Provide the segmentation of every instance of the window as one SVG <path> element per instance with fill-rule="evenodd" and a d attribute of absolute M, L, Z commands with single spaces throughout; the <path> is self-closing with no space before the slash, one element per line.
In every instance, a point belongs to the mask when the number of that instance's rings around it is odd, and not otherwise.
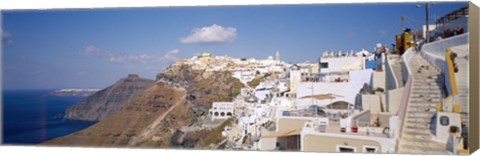
<path fill-rule="evenodd" d="M 356 152 L 356 148 L 354 147 L 349 146 L 337 145 L 337 152 L 348 153 L 352 153 Z"/>
<path fill-rule="evenodd" d="M 449 118 L 446 116 L 441 116 L 440 119 L 440 124 L 443 126 L 448 126 L 449 124 Z"/>
<path fill-rule="evenodd" d="M 377 147 L 371 146 L 363 146 L 363 152 L 366 153 L 376 153 L 377 151 Z"/>
<path fill-rule="evenodd" d="M 328 62 L 320 62 L 320 68 L 329 68 L 329 66 Z"/>

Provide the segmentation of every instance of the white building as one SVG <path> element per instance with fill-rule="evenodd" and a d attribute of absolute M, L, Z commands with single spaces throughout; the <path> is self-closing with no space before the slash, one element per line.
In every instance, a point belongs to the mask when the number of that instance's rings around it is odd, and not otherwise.
<path fill-rule="evenodd" d="M 371 84 L 373 72 L 370 68 L 366 70 L 362 70 L 354 71 L 349 72 L 348 76 L 350 80 L 347 82 L 339 82 L 341 83 L 333 82 L 304 82 L 297 84 L 297 109 L 304 109 L 314 104 L 318 106 L 325 106 L 331 104 L 335 102 L 346 102 L 350 104 L 355 104 L 355 99 L 360 90 L 364 84 Z M 315 98 L 311 98 L 312 95 L 319 95 L 321 94 L 325 95 L 330 94 L 337 97 L 330 100 L 319 100 Z"/>
<path fill-rule="evenodd" d="M 248 82 L 254 79 L 256 74 L 255 70 L 248 69 L 244 68 L 236 68 L 232 70 L 232 76 L 240 80 L 242 83 L 247 84 L 247 82 Z"/>
<path fill-rule="evenodd" d="M 298 65 L 294 65 L 290 67 L 290 91 L 292 94 L 296 94 L 297 84 L 301 82 L 301 74 L 300 67 Z"/>
<path fill-rule="evenodd" d="M 359 56 L 343 56 L 339 57 L 321 57 L 319 60 L 320 80 L 323 81 L 333 81 L 338 78 L 343 79 L 347 79 L 348 73 L 348 72 L 356 70 L 361 70 L 365 69 L 365 57 Z"/>
<path fill-rule="evenodd" d="M 217 119 L 226 119 L 233 116 L 234 114 L 234 103 L 232 102 L 213 102 L 212 107 L 209 111 L 210 116 L 211 114 L 212 120 Z"/>

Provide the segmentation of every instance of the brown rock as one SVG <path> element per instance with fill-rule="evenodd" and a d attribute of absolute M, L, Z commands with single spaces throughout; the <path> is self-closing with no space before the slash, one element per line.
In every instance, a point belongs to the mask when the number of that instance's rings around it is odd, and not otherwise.
<path fill-rule="evenodd" d="M 65 115 L 66 119 L 80 120 L 97 121 L 102 120 L 109 116 L 113 113 L 117 111 L 126 103 L 138 93 L 155 84 L 154 80 L 145 79 L 141 78 L 137 75 L 133 74 L 129 74 L 128 77 L 121 79 L 114 84 L 108 87 L 89 96 L 85 99 L 67 109 Z"/>

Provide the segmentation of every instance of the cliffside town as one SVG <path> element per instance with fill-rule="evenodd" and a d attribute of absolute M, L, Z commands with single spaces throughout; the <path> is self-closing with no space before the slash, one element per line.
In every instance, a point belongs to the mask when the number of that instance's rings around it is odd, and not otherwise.
<path fill-rule="evenodd" d="M 105 117 L 100 122 L 84 130 L 42 143 L 48 145 L 59 145 L 121 147 L 184 147 L 207 148 L 220 142 L 218 137 L 223 130 L 222 126 L 226 125 L 225 121 L 208 123 L 207 113 L 212 102 L 233 100 L 240 93 L 240 89 L 245 86 L 228 71 L 218 71 L 194 70 L 192 65 L 185 64 L 181 65 L 176 64 L 174 68 L 170 68 L 157 76 L 156 84 L 146 80 L 144 82 L 127 85 L 131 77 L 123 79 L 110 87 L 99 92 L 67 110 L 67 116 L 71 118 L 87 120 Z M 204 122 L 211 126 L 203 128 L 192 128 L 184 131 L 187 126 L 197 125 Z M 129 94 L 125 88 L 138 88 L 134 93 Z M 131 97 L 118 96 L 114 93 L 120 93 Z M 108 111 L 98 112 L 98 110 L 110 110 Z M 111 103 L 115 100 L 119 103 Z"/>

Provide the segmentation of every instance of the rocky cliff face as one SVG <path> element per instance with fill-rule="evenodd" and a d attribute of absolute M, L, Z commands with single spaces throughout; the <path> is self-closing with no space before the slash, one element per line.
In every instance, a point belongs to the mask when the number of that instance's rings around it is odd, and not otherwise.
<path fill-rule="evenodd" d="M 174 69 L 165 71 L 157 76 L 158 83 L 138 94 L 130 100 L 118 111 L 109 117 L 86 129 L 69 135 L 51 140 L 43 143 L 47 145 L 78 146 L 128 147 L 180 147 L 184 146 L 185 142 L 189 143 L 188 147 L 199 148 L 208 148 L 208 145 L 219 142 L 219 128 L 213 129 L 201 130 L 197 133 L 189 133 L 182 142 L 175 141 L 180 129 L 185 126 L 194 124 L 205 117 L 213 101 L 224 101 L 231 100 L 238 95 L 243 84 L 239 81 L 231 76 L 229 72 L 209 72 L 191 70 L 190 66 L 183 66 Z M 209 135 L 214 132 L 217 135 Z"/>
<path fill-rule="evenodd" d="M 127 77 L 121 79 L 112 85 L 89 96 L 85 99 L 74 105 L 66 110 L 65 117 L 66 119 L 82 120 L 97 121 L 102 120 L 109 116 L 113 113 L 117 111 L 132 98 L 136 96 L 140 92 L 144 91 L 145 89 L 154 85 L 156 81 L 147 79 L 141 78 L 137 75 L 132 74 Z"/>

